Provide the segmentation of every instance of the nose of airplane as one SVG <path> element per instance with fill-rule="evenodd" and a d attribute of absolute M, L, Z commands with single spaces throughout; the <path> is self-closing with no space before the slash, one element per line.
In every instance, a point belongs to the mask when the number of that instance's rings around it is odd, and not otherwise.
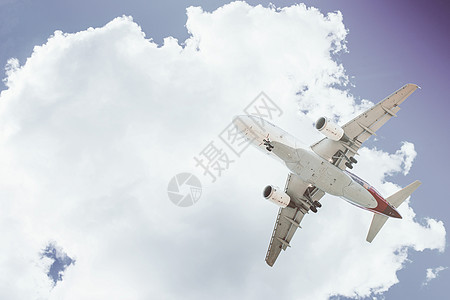
<path fill-rule="evenodd" d="M 239 123 L 240 118 L 244 116 L 241 115 L 235 115 L 232 119 L 233 124 L 237 124 L 238 121 Z"/>
<path fill-rule="evenodd" d="M 250 120 L 249 116 L 243 115 L 237 115 L 233 117 L 232 122 L 239 130 L 244 130 L 248 127 L 250 126 Z"/>
<path fill-rule="evenodd" d="M 248 117 L 247 115 L 246 115 L 235 115 L 233 118 L 233 122 L 240 121 L 244 121 L 249 118 Z"/>

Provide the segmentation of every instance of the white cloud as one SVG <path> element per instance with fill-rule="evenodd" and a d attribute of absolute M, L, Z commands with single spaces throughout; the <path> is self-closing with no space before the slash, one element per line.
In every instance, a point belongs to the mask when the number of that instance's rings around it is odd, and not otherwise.
<path fill-rule="evenodd" d="M 417 154 L 417 153 L 414 148 L 414 144 L 407 142 L 403 142 L 403 144 L 400 150 L 398 150 L 396 154 L 400 154 L 404 157 L 403 162 L 404 165 L 403 170 L 403 174 L 406 175 L 408 174 L 412 166 L 412 162 L 413 162 Z"/>
<path fill-rule="evenodd" d="M 276 122 L 308 144 L 321 137 L 310 125 L 317 116 L 329 115 L 343 121 L 367 107 L 369 102 L 358 105 L 349 93 L 333 87 L 347 85 L 344 67 L 333 60 L 331 54 L 344 48 L 346 32 L 340 12 L 324 16 L 317 10 L 300 5 L 282 9 L 253 7 L 243 2 L 234 2 L 210 13 L 189 7 L 187 27 L 192 36 L 181 46 L 174 38 L 166 38 L 160 47 L 146 38 L 137 24 L 127 17 L 118 18 L 103 27 L 70 34 L 56 32 L 45 45 L 36 47 L 31 57 L 21 66 L 13 59 L 7 67 L 6 89 L 0 96 L 0 231 L 3 241 L 0 251 L 0 299 L 34 299 L 38 290 L 41 298 L 60 299 L 236 298 L 287 297 L 297 295 L 303 299 L 324 299 L 330 295 L 361 296 L 384 291 L 397 282 L 396 271 L 400 270 L 407 257 L 405 246 L 421 251 L 425 249 L 445 249 L 445 229 L 441 221 L 428 219 L 426 227 L 414 222 L 414 212 L 407 202 L 401 209 L 404 219 L 389 221 L 372 245 L 364 241 L 372 215 L 333 197 L 323 198 L 324 206 L 317 216 L 308 215 L 292 243 L 293 247 L 281 255 L 274 268 L 265 266 L 264 257 L 278 208 L 260 199 L 261 190 L 266 183 L 284 185 L 286 169 L 249 148 L 216 184 L 210 184 L 194 166 L 193 157 L 217 135 L 262 89 L 283 108 L 284 115 Z M 415 154 L 412 144 L 406 143 L 394 154 L 363 148 L 356 171 L 387 195 L 400 188 L 385 180 L 388 174 L 408 172 Z M 196 205 L 187 209 L 176 207 L 168 200 L 166 189 L 171 176 L 184 171 L 197 172 L 205 185 L 204 194 Z M 68 267 L 63 280 L 53 290 L 38 255 L 48 242 L 53 240 L 77 259 L 76 265 Z"/>
<path fill-rule="evenodd" d="M 366 168 L 372 169 L 370 173 L 373 180 L 383 179 L 387 176 L 397 173 L 403 173 L 403 175 L 407 175 L 417 154 L 413 144 L 409 142 L 403 142 L 401 148 L 393 154 L 390 154 L 376 148 L 372 149 L 364 148 L 361 149 L 361 154 L 364 158 L 363 166 L 360 164 L 355 170 Z M 371 168 L 371 166 L 382 166 L 379 168 Z"/>
<path fill-rule="evenodd" d="M 423 284 L 424 285 L 428 285 L 429 282 L 434 279 L 438 277 L 439 273 L 444 270 L 448 269 L 448 267 L 439 266 L 439 267 L 432 269 L 434 268 L 428 268 L 426 271 L 426 278 Z"/>

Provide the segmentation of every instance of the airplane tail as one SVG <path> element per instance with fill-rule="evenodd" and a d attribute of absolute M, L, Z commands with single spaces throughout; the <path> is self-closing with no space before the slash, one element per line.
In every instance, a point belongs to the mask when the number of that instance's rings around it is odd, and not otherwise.
<path fill-rule="evenodd" d="M 400 206 L 422 183 L 419 181 L 415 181 L 406 187 L 385 199 L 396 208 Z M 366 239 L 370 244 L 373 240 L 385 223 L 389 217 L 382 215 L 374 214 L 369 230 L 368 234 Z"/>

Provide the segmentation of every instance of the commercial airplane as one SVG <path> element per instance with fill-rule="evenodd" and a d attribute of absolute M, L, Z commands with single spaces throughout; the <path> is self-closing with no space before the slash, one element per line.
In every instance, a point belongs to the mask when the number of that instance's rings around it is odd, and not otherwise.
<path fill-rule="evenodd" d="M 418 187 L 422 182 L 416 181 L 389 197 L 384 199 L 375 188 L 359 177 L 345 169 L 352 169 L 357 162 L 355 158 L 363 142 L 373 135 L 376 135 L 376 131 L 400 110 L 399 105 L 419 87 L 414 84 L 408 84 L 341 127 L 331 122 L 324 117 L 318 119 L 315 126 L 326 137 L 307 148 L 299 140 L 266 120 L 255 116 L 248 115 L 234 117 L 233 122 L 240 132 L 244 135 L 246 140 L 265 152 L 279 159 L 286 165 L 290 172 L 288 175 L 284 191 L 271 185 L 264 188 L 263 193 L 264 197 L 280 207 L 265 260 L 269 266 L 273 266 L 282 249 L 286 250 L 290 246 L 290 242 L 304 215 L 310 211 L 316 213 L 318 208 L 322 206 L 319 201 L 326 193 L 340 197 L 354 205 L 374 213 L 366 240 L 371 243 L 388 218 L 402 218 L 397 209 Z"/>

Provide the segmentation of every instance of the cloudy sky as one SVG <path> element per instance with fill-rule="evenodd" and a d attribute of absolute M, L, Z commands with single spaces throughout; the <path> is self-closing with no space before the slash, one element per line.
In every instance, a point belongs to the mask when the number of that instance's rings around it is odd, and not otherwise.
<path fill-rule="evenodd" d="M 448 197 L 445 192 L 448 163 L 445 156 L 450 145 L 447 129 L 449 65 L 446 8 L 442 1 L 357 2 L 349 1 L 262 2 L 196 1 L 166 1 L 159 3 L 102 1 L 65 4 L 59 1 L 1 0 L 0 5 L 0 58 L 5 70 L 0 102 L 0 231 L 3 240 L 0 249 L 0 298 L 5 299 L 170 299 L 229 298 L 345 299 L 350 298 L 409 299 L 442 298 L 450 277 L 446 235 L 449 213 Z M 418 178 L 424 183 L 400 209 L 404 220 L 390 220 L 371 245 L 365 239 L 372 215 L 332 196 L 323 197 L 320 213 L 304 217 L 302 230 L 297 232 L 288 251 L 282 253 L 272 269 L 265 264 L 264 259 L 278 208 L 262 199 L 261 192 L 266 184 L 283 186 L 288 171 L 279 163 L 250 148 L 238 156 L 228 153 L 232 161 L 214 183 L 193 160 L 211 143 L 224 148 L 220 136 L 235 114 L 241 114 L 262 91 L 284 112 L 272 121 L 310 145 L 322 136 L 312 126 L 318 116 L 328 116 L 342 123 L 410 81 L 421 86 L 402 106 L 402 110 L 362 149 L 355 173 L 371 182 L 385 197 Z M 166 187 L 173 176 L 182 172 L 194 173 L 202 182 L 202 197 L 192 207 L 180 208 L 169 200 Z"/>

